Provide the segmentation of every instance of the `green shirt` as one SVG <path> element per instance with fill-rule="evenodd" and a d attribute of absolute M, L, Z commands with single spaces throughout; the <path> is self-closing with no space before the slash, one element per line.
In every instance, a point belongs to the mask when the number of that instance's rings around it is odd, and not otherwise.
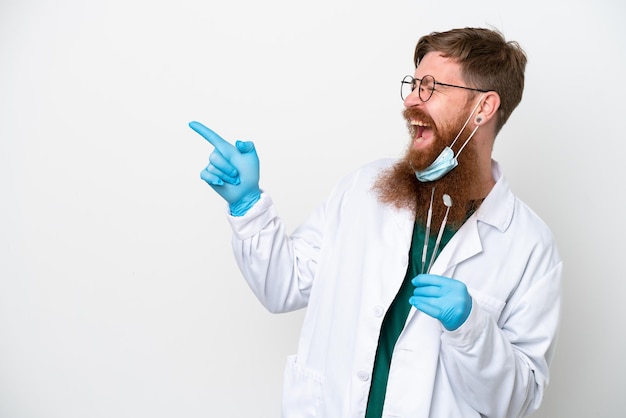
<path fill-rule="evenodd" d="M 379 338 L 374 364 L 366 414 L 366 418 L 380 418 L 382 414 L 389 372 L 393 350 L 407 319 L 411 307 L 409 300 L 413 293 L 414 287 L 410 282 L 422 269 L 422 256 L 425 233 L 425 228 L 420 224 L 416 222 L 414 229 L 411 247 L 409 254 L 409 263 L 403 283 L 388 310 L 383 321 Z M 456 231 L 445 227 L 440 246 L 440 252 Z M 427 266 L 435 246 L 436 236 L 429 236 L 428 252 L 426 259 Z"/>

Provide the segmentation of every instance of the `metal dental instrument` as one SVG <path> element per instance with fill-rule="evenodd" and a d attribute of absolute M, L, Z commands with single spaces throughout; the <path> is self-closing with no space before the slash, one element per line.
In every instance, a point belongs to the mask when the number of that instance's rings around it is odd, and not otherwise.
<path fill-rule="evenodd" d="M 426 266 L 426 261 L 428 245 L 431 225 L 432 213 L 432 208 L 434 196 L 434 192 L 435 188 L 433 187 L 432 189 L 430 203 L 427 216 L 425 235 L 423 250 L 422 256 L 421 273 L 424 273 L 424 269 Z"/>
<path fill-rule="evenodd" d="M 448 194 L 444 194 L 443 199 L 444 205 L 447 207 L 446 212 L 441 224 L 436 241 L 434 250 L 433 251 L 428 268 L 426 273 L 429 274 L 437 254 L 441 240 L 447 220 L 450 209 L 453 203 L 451 198 Z"/>

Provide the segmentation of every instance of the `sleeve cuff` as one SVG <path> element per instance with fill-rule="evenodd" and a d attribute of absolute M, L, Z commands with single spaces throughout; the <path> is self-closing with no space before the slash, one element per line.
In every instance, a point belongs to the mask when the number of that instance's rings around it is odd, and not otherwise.
<path fill-rule="evenodd" d="M 277 216 L 276 211 L 270 196 L 266 193 L 262 192 L 259 200 L 242 216 L 232 216 L 227 206 L 226 211 L 226 215 L 234 234 L 238 239 L 245 240 L 257 234 L 269 223 Z"/>
<path fill-rule="evenodd" d="M 472 301 L 472 308 L 468 317 L 462 325 L 453 331 L 449 331 L 444 328 L 443 339 L 454 346 L 461 347 L 465 347 L 473 345 L 476 340 L 484 333 L 488 325 L 489 315 L 477 304 L 475 298 Z"/>

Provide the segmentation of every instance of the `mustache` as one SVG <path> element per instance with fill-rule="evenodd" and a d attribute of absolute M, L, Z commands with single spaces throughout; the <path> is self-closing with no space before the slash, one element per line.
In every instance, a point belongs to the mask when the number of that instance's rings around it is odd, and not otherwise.
<path fill-rule="evenodd" d="M 403 112 L 403 117 L 409 125 L 411 120 L 418 120 L 427 124 L 434 128 L 436 127 L 433 119 L 426 113 L 422 110 L 418 108 L 414 107 L 409 107 L 411 108 L 406 108 Z"/>

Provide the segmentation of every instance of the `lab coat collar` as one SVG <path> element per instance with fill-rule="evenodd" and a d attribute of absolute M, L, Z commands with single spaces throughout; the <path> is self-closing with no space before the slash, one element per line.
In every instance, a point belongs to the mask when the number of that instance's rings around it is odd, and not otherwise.
<path fill-rule="evenodd" d="M 503 233 L 509 227 L 512 221 L 513 217 L 515 198 L 498 162 L 492 159 L 492 174 L 496 183 L 481 205 L 476 214 L 476 219 L 480 222 L 493 226 Z"/>

